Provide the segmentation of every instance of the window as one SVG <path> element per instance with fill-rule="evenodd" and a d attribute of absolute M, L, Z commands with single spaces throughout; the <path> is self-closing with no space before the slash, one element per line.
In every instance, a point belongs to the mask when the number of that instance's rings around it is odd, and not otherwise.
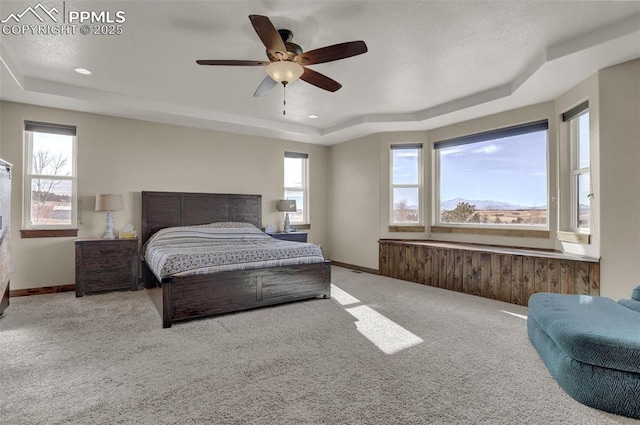
<path fill-rule="evenodd" d="M 391 146 L 391 201 L 390 224 L 404 226 L 421 225 L 423 221 L 422 206 L 422 144 L 399 144 Z"/>
<path fill-rule="evenodd" d="M 436 223 L 440 225 L 487 227 L 548 228 L 547 191 L 547 143 L 548 121 L 537 122 L 471 135 L 435 143 L 437 183 L 436 188 Z"/>
<path fill-rule="evenodd" d="M 571 225 L 574 231 L 589 233 L 590 229 L 590 199 L 591 195 L 590 184 L 590 135 L 588 102 L 584 102 L 562 115 L 563 121 L 568 123 L 571 148 L 571 167 L 572 171 L 571 200 L 572 209 L 571 210 Z"/>
<path fill-rule="evenodd" d="M 308 154 L 301 153 L 285 152 L 284 163 L 284 199 L 295 200 L 297 211 L 289 214 L 291 224 L 309 224 L 308 181 Z"/>
<path fill-rule="evenodd" d="M 76 227 L 76 198 L 76 128 L 71 126 L 25 121 L 24 214 L 24 229 L 64 229 Z"/>

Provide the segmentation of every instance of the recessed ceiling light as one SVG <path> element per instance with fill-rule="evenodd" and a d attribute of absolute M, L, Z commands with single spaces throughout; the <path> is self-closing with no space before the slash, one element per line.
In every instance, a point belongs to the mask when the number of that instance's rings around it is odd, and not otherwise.
<path fill-rule="evenodd" d="M 319 116 L 314 114 L 312 114 L 308 115 L 308 118 L 311 119 L 315 119 L 319 118 Z"/>
<path fill-rule="evenodd" d="M 79 68 L 75 68 L 75 71 L 80 74 L 87 75 L 91 75 L 92 73 L 92 72 L 84 68 L 83 68 L 77 67 Z"/>

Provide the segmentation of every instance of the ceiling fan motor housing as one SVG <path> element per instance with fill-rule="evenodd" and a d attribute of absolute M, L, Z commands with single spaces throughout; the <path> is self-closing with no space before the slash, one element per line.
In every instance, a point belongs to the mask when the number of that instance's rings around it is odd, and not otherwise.
<path fill-rule="evenodd" d="M 291 41 L 293 38 L 293 33 L 291 30 L 287 29 L 281 29 L 277 30 L 280 35 L 280 36 L 285 43 Z"/>
<path fill-rule="evenodd" d="M 290 41 L 293 37 L 292 31 L 285 29 L 279 29 L 278 32 L 284 43 L 287 51 L 288 60 L 293 60 L 297 56 L 302 54 L 303 50 L 300 46 Z M 273 56 L 268 49 L 266 50 L 267 56 L 271 62 L 282 59 Z"/>

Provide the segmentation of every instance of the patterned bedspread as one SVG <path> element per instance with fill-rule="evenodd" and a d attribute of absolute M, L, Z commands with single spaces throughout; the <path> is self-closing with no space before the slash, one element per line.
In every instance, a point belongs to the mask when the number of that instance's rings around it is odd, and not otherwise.
<path fill-rule="evenodd" d="M 158 277 L 181 276 L 236 270 L 241 270 L 302 264 L 320 263 L 324 261 L 320 247 L 312 244 L 277 240 L 264 233 L 253 225 L 246 223 L 224 223 L 179 227 L 163 229 L 154 234 L 143 247 L 144 259 Z"/>

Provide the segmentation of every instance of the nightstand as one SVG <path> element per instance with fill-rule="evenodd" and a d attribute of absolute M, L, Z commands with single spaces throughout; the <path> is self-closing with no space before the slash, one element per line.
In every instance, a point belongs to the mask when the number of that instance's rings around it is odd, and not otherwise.
<path fill-rule="evenodd" d="M 75 239 L 76 277 L 75 288 L 77 297 L 87 295 L 120 290 L 138 290 L 138 239 L 95 239 Z"/>
<path fill-rule="evenodd" d="M 284 232 L 268 233 L 268 235 L 274 238 L 281 240 L 300 242 L 307 242 L 307 232 L 301 232 L 297 231 L 295 232 L 286 233 Z"/>

